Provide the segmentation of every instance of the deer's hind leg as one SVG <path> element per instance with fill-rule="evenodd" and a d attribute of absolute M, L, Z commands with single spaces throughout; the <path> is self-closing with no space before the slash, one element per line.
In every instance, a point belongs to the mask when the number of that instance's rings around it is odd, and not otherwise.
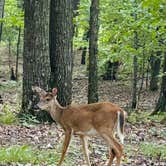
<path fill-rule="evenodd" d="M 107 166 L 111 166 L 112 163 L 116 155 L 114 151 L 115 150 L 111 148 L 113 147 L 110 147 L 109 154 L 109 159 L 107 163 Z"/>
<path fill-rule="evenodd" d="M 121 144 L 114 138 L 112 134 L 108 134 L 110 133 L 108 132 L 101 133 L 100 131 L 101 136 L 104 138 L 109 145 L 111 152 L 111 154 L 108 162 L 108 166 L 111 166 L 112 162 L 115 156 L 117 160 L 116 161 L 116 166 L 120 166 L 121 159 L 123 152 L 123 148 Z"/>

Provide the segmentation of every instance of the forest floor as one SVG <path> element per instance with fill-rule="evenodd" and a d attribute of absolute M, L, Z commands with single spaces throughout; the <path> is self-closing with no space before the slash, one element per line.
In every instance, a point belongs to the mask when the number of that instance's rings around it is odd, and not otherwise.
<path fill-rule="evenodd" d="M 57 162 L 60 156 L 60 152 L 64 136 L 63 131 L 60 126 L 59 126 L 54 123 L 50 125 L 49 123 L 41 124 L 33 117 L 26 116 L 20 120 L 15 116 L 18 112 L 20 108 L 21 98 L 21 81 L 17 82 L 9 81 L 10 74 L 7 52 L 5 48 L 0 48 L 0 94 L 3 100 L 3 104 L 0 104 L 0 166 L 9 166 L 7 165 L 16 166 L 23 166 L 40 165 L 38 166 L 56 165 Z M 138 107 L 136 113 L 132 112 L 128 117 L 125 131 L 126 135 L 124 148 L 125 154 L 122 160 L 122 166 L 166 166 L 166 124 L 161 122 L 164 115 L 149 116 L 155 105 L 158 96 L 158 92 L 150 92 L 144 87 L 142 91 Z M 131 101 L 131 80 L 125 79 L 114 82 L 99 80 L 99 101 L 110 101 L 115 103 L 128 110 L 129 105 Z M 88 80 L 85 66 L 80 65 L 80 56 L 78 52 L 76 52 L 73 79 L 73 103 L 77 103 L 82 104 L 87 103 L 87 92 Z M 93 166 L 103 166 L 108 156 L 108 150 L 106 145 L 102 139 L 96 138 L 90 138 L 89 143 L 90 157 Z M 78 137 L 73 137 L 69 150 L 65 159 L 64 166 L 82 166 L 86 165 L 84 159 L 81 146 Z M 22 63 L 20 60 L 20 79 L 21 77 L 21 67 Z M 10 63 L 14 65 L 14 60 Z"/>

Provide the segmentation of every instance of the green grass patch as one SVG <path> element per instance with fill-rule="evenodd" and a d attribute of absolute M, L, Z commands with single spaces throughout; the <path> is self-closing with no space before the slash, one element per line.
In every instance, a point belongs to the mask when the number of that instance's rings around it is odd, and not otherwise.
<path fill-rule="evenodd" d="M 18 122 L 18 118 L 17 120 L 16 116 L 11 110 L 10 106 L 8 104 L 4 104 L 2 107 L 1 111 L 0 112 L 0 124 L 9 124 L 7 125 L 11 124 L 16 123 Z"/>
<path fill-rule="evenodd" d="M 127 117 L 127 121 L 132 124 L 134 124 L 140 122 L 146 122 L 144 123 L 148 122 L 146 123 L 153 121 L 159 123 L 166 117 L 166 113 L 164 113 L 166 112 L 155 115 L 151 116 L 150 113 L 146 112 L 144 112 L 138 113 L 134 112 L 132 113 Z"/>
<path fill-rule="evenodd" d="M 55 154 L 55 149 L 54 151 L 44 150 L 39 151 L 39 150 L 32 149 L 30 146 L 25 145 L 23 146 L 13 146 L 8 148 L 4 148 L 0 149 L 0 164 L 15 163 L 25 164 L 29 163 L 33 165 L 38 165 L 45 164 L 49 165 L 50 164 L 54 164 L 58 161 L 59 155 L 57 154 Z"/>
<path fill-rule="evenodd" d="M 29 113 L 30 114 L 26 113 L 24 114 L 21 115 L 23 116 L 19 117 L 19 121 L 23 126 L 30 127 L 31 126 L 35 126 L 35 125 L 40 123 L 41 122 L 37 120 L 36 116 L 33 115 Z"/>
<path fill-rule="evenodd" d="M 33 165 L 56 165 L 58 162 L 60 158 L 60 153 L 57 152 L 56 149 L 48 149 L 44 150 L 35 149 L 27 145 L 23 145 L 25 146 L 13 146 L 5 148 L 0 148 L 0 165 L 7 165 L 12 163 L 19 164 L 27 164 L 29 163 Z M 69 157 L 65 157 L 66 161 L 64 161 L 63 165 L 66 166 L 70 166 L 68 165 L 74 166 L 75 164 L 73 163 L 74 159 L 68 156 Z"/>
<path fill-rule="evenodd" d="M 145 155 L 146 156 L 156 158 L 160 157 L 162 160 L 166 160 L 166 146 L 162 145 L 158 145 L 154 143 L 141 143 L 140 145 L 140 149 L 141 153 Z"/>
<path fill-rule="evenodd" d="M 0 90 L 3 91 L 9 91 L 7 90 L 18 88 L 16 87 L 20 86 L 20 83 L 19 83 L 15 81 L 4 81 L 6 82 L 1 82 L 0 85 Z"/>

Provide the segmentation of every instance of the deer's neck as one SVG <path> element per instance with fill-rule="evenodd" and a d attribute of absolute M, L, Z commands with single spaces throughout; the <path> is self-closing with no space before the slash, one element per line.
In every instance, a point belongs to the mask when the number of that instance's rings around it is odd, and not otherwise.
<path fill-rule="evenodd" d="M 64 107 L 61 106 L 56 99 L 52 101 L 51 107 L 50 114 L 53 119 L 54 120 L 59 123 L 63 112 L 64 111 Z"/>

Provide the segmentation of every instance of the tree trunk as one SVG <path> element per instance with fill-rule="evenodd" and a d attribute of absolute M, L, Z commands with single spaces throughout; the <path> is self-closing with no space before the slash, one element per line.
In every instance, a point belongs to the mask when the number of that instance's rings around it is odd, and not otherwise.
<path fill-rule="evenodd" d="M 72 17 L 73 19 L 72 2 L 74 0 L 51 0 L 50 24 L 50 44 L 51 74 L 51 86 L 53 87 L 57 87 L 58 89 L 58 101 L 64 106 L 70 104 L 72 99 L 72 71 L 73 65 L 72 46 L 73 28 Z"/>
<path fill-rule="evenodd" d="M 82 47 L 81 51 L 82 50 L 81 60 L 81 64 L 84 65 L 86 64 L 86 60 L 87 48 L 86 46 Z M 86 32 L 84 32 L 82 40 L 88 42 L 89 36 L 89 30 L 88 29 L 84 31 Z"/>
<path fill-rule="evenodd" d="M 133 76 L 132 91 L 132 101 L 131 108 L 134 109 L 137 107 L 137 82 L 138 66 L 137 57 L 138 56 L 134 55 L 133 60 Z M 138 34 L 136 30 L 134 32 L 133 47 L 136 51 L 138 48 Z M 133 15 L 135 22 L 137 19 L 137 12 L 138 11 L 134 11 Z M 138 9 L 136 9 L 137 7 L 137 0 L 136 0 L 132 3 L 134 3 L 133 6 L 135 9 L 136 10 Z"/>
<path fill-rule="evenodd" d="M 73 17 L 74 17 L 78 16 L 79 12 L 78 14 L 78 9 L 80 4 L 80 0 L 72 0 L 73 11 L 74 11 Z"/>
<path fill-rule="evenodd" d="M 1 20 L 4 16 L 4 10 L 5 0 L 0 0 L 0 18 Z M 0 43 L 2 39 L 2 32 L 3 26 L 3 22 L 1 22 L 0 25 Z"/>
<path fill-rule="evenodd" d="M 155 54 L 157 55 L 152 55 L 150 60 L 151 70 L 151 76 L 150 85 L 150 89 L 151 91 L 155 91 L 158 90 L 159 86 L 158 88 L 158 79 L 159 81 L 158 76 L 160 71 L 160 67 L 161 59 L 160 61 L 161 51 L 159 51 Z"/>
<path fill-rule="evenodd" d="M 137 77 L 138 65 L 137 58 L 138 57 L 134 56 L 133 61 L 133 80 L 132 95 L 132 103 L 131 108 L 135 109 L 137 106 Z"/>
<path fill-rule="evenodd" d="M 166 112 L 166 53 L 165 51 L 164 57 L 163 72 L 162 80 L 161 85 L 160 95 L 154 111 L 152 114 L 155 114 L 159 112 Z"/>
<path fill-rule="evenodd" d="M 111 62 L 110 60 L 106 62 L 106 71 L 103 75 L 103 79 L 106 80 L 116 81 L 118 76 L 117 77 L 118 69 L 120 64 L 119 61 Z"/>
<path fill-rule="evenodd" d="M 90 14 L 90 23 L 89 40 L 89 73 L 88 90 L 88 103 L 93 103 L 98 101 L 98 79 L 97 64 L 98 45 L 97 43 L 98 39 L 98 31 L 99 27 L 98 23 L 99 11 L 99 0 L 93 0 L 91 1 Z"/>
<path fill-rule="evenodd" d="M 19 27 L 18 32 L 17 46 L 16 59 L 16 69 L 15 73 L 16 77 L 16 80 L 18 80 L 18 71 L 19 57 L 19 53 L 20 49 L 18 48 L 20 48 L 20 44 L 21 32 L 21 27 Z"/>
<path fill-rule="evenodd" d="M 80 3 L 80 0 L 72 0 L 72 6 L 73 14 L 73 18 L 77 19 L 75 18 L 79 15 L 79 11 L 78 11 Z M 73 28 L 73 37 L 75 35 L 76 38 L 78 35 L 78 28 L 77 21 L 74 21 Z"/>
<path fill-rule="evenodd" d="M 85 65 L 86 63 L 86 59 L 87 47 L 85 45 L 82 49 L 81 62 L 82 65 Z"/>
<path fill-rule="evenodd" d="M 33 107 L 36 103 L 36 98 L 33 97 L 32 86 L 35 85 L 40 86 L 40 87 L 45 89 L 46 90 L 49 88 L 50 72 L 49 47 L 49 0 L 48 1 L 44 0 L 36 1 L 26 0 L 24 1 L 25 13 L 25 19 L 24 40 L 23 61 L 23 92 L 22 107 L 22 111 L 28 113 Z M 43 113 L 40 117 L 44 119 L 46 114 Z"/>

